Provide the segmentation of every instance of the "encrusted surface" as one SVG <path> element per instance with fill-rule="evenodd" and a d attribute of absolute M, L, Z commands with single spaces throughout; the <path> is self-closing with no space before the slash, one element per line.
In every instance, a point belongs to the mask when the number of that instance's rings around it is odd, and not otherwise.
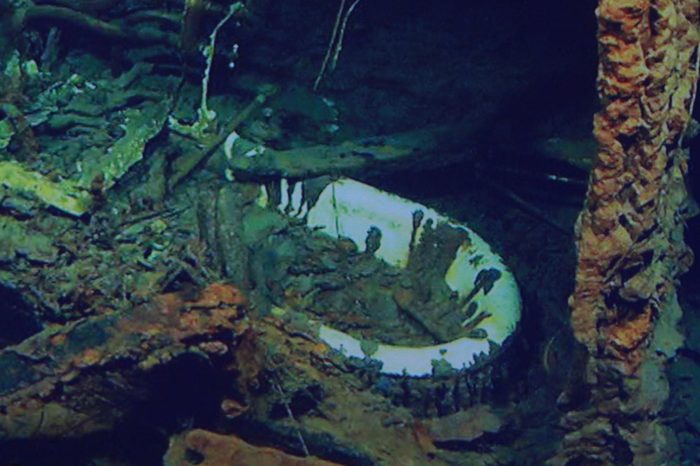
<path fill-rule="evenodd" d="M 698 0 L 601 0 L 597 10 L 600 61 L 597 87 L 604 107 L 595 117 L 594 132 L 599 144 L 598 158 L 591 177 L 587 201 L 577 226 L 578 260 L 575 291 L 570 300 L 575 335 L 589 350 L 591 357 L 589 368 L 593 409 L 587 412 L 570 413 L 565 422 L 572 431 L 564 445 L 564 458 L 587 457 L 591 464 L 661 464 L 673 451 L 662 439 L 664 427 L 655 420 L 663 400 L 645 400 L 644 384 L 664 384 L 662 378 L 652 381 L 640 376 L 644 364 L 663 365 L 664 359 L 655 355 L 653 335 L 658 318 L 675 304 L 674 280 L 689 267 L 691 256 L 682 240 L 683 221 L 678 210 L 686 195 L 684 179 L 687 155 L 681 146 L 682 134 L 689 121 L 689 108 L 697 76 L 695 56 L 698 44 Z M 632 414 L 646 417 L 648 421 L 631 421 Z"/>
<path fill-rule="evenodd" d="M 237 289 L 227 285 L 213 284 L 204 290 L 197 299 L 186 301 L 176 294 L 164 294 L 145 304 L 126 312 L 112 312 L 88 318 L 60 327 L 49 328 L 16 345 L 0 350 L 0 371 L 4 374 L 0 381 L 0 439 L 15 438 L 77 436 L 111 428 L 125 413 L 126 406 L 116 405 L 110 400 L 124 398 L 133 401 L 138 392 L 135 388 L 145 373 L 186 353 L 219 355 L 225 349 L 242 326 L 239 322 L 243 315 L 239 308 L 246 302 Z"/>
<path fill-rule="evenodd" d="M 226 436 L 203 430 L 196 429 L 172 440 L 164 464 L 168 466 L 185 466 L 193 464 L 188 458 L 188 453 L 195 452 L 203 456 L 203 461 L 195 463 L 204 466 L 235 465 L 254 464 L 260 466 L 339 466 L 340 465 L 313 457 L 303 458 L 287 454 L 277 449 L 264 447 L 256 447 L 235 436 Z"/>

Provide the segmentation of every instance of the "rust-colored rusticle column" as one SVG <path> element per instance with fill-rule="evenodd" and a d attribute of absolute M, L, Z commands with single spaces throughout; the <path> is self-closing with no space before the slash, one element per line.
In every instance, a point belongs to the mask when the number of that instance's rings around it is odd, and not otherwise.
<path fill-rule="evenodd" d="M 575 290 L 570 299 L 574 335 L 588 349 L 589 357 L 585 378 L 590 398 L 570 408 L 563 421 L 567 434 L 552 464 L 625 464 L 646 465 L 679 464 L 674 434 L 663 424 L 659 414 L 669 393 L 663 367 L 683 341 L 676 328 L 680 314 L 675 292 L 678 277 L 688 268 L 693 258 L 683 241 L 683 206 L 686 195 L 684 177 L 687 167 L 687 153 L 683 148 L 683 137 L 688 127 L 697 81 L 699 0 L 600 0 L 597 8 L 599 55 L 598 89 L 602 107 L 594 121 L 594 132 L 599 145 L 597 160 L 589 184 L 587 199 L 576 228 L 578 255 Z"/>

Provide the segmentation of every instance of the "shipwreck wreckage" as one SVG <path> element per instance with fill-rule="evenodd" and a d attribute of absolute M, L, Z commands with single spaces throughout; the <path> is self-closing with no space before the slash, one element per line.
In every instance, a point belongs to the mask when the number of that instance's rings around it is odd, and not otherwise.
<path fill-rule="evenodd" d="M 236 66 L 239 45 L 226 36 L 227 24 L 247 21 L 251 30 L 274 2 L 1 0 L 0 5 L 0 189 L 0 324 L 0 462 L 26 461 L 34 443 L 63 442 L 74 450 L 79 437 L 97 451 L 110 433 L 149 424 L 158 454 L 166 465 L 494 464 L 680 464 L 678 441 L 661 412 L 670 392 L 664 369 L 682 344 L 676 284 L 693 260 L 685 244 L 687 144 L 697 127 L 690 114 L 698 91 L 700 5 L 697 0 L 599 0 L 596 11 L 599 60 L 597 88 L 601 106 L 594 119 L 595 151 L 584 205 L 575 227 L 577 262 L 570 304 L 570 338 L 553 336 L 537 347 L 523 335 L 527 308 L 511 270 L 482 237 L 466 225 L 424 205 L 356 180 L 398 171 L 417 172 L 463 162 L 466 120 L 377 136 L 350 136 L 342 142 L 280 145 L 270 122 L 285 103 L 304 97 L 329 137 L 339 129 L 334 101 L 241 77 L 236 95 L 212 98 L 216 69 Z M 554 399 L 538 400 L 555 418 L 555 431 L 545 439 L 523 434 L 534 411 L 519 406 L 529 376 L 523 358 L 541 359 L 546 372 L 561 372 Z M 348 24 L 360 1 L 342 1 L 313 91 L 317 91 L 338 62 Z M 66 55 L 61 42 L 77 41 L 71 33 L 115 46 L 110 70 L 89 50 Z M 509 198 L 534 215 L 543 215 L 512 192 Z M 567 355 L 566 370 L 552 367 L 557 351 Z M 540 454 L 524 460 L 521 452 L 537 450 Z"/>

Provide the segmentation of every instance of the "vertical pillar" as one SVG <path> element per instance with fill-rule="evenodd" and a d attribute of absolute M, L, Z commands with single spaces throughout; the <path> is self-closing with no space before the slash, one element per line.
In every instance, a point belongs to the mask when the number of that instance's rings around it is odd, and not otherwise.
<path fill-rule="evenodd" d="M 651 465 L 672 464 L 677 451 L 672 433 L 658 417 L 669 390 L 663 367 L 683 340 L 674 327 L 681 315 L 676 298 L 677 279 L 689 266 L 693 258 L 683 241 L 682 205 L 686 197 L 684 178 L 687 168 L 687 153 L 681 146 L 697 84 L 699 0 L 600 0 L 597 8 L 599 53 L 598 90 L 602 108 L 594 118 L 594 133 L 599 145 L 596 163 L 590 179 L 586 202 L 576 226 L 578 257 L 575 289 L 570 299 L 574 335 L 589 351 L 586 381 L 590 398 L 564 415 L 563 422 L 567 433 L 552 464 L 620 464 Z"/>

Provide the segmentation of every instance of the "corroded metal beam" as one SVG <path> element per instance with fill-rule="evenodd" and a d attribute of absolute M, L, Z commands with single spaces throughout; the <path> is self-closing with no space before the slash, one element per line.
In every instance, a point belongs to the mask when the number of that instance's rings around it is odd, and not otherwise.
<path fill-rule="evenodd" d="M 145 304 L 124 312 L 112 312 L 87 318 L 59 327 L 51 327 L 15 346 L 5 348 L 0 353 L 0 439 L 18 438 L 79 436 L 112 428 L 116 422 L 128 414 L 135 404 L 143 375 L 183 354 L 197 354 L 207 358 L 226 353 L 244 326 L 242 308 L 246 299 L 232 286 L 214 284 L 208 287 L 194 300 L 184 300 L 177 294 L 162 295 Z"/>
<path fill-rule="evenodd" d="M 680 209 L 687 195 L 683 181 L 687 168 L 687 153 L 681 143 L 688 124 L 698 76 L 697 63 L 699 1 L 695 0 L 600 0 L 597 12 L 600 62 L 597 85 L 603 109 L 594 118 L 594 132 L 599 146 L 597 159 L 590 179 L 587 200 L 577 225 L 578 261 L 575 290 L 570 300 L 574 333 L 590 354 L 586 377 L 591 393 L 587 409 L 570 411 L 563 421 L 569 432 L 554 463 L 567 464 L 571 459 L 585 460 L 585 464 L 667 464 L 675 453 L 667 438 L 671 431 L 659 421 L 659 412 L 668 392 L 662 366 L 683 340 L 673 327 L 678 318 L 675 284 L 678 276 L 688 269 L 692 258 L 682 239 L 684 221 Z"/>

